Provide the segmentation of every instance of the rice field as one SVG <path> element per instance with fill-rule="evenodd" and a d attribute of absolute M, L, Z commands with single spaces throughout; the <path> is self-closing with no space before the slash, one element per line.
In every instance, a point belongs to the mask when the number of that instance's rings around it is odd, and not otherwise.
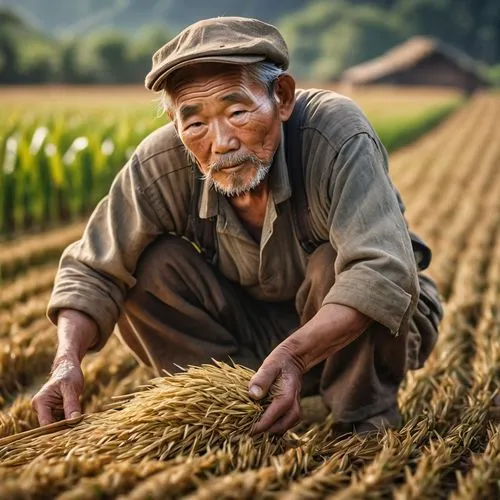
<path fill-rule="evenodd" d="M 335 499 L 390 498 L 397 499 L 492 499 L 500 497 L 500 217 L 500 95 L 481 94 L 474 97 L 430 133 L 391 156 L 391 174 L 408 207 L 409 225 L 430 244 L 435 254 L 429 273 L 437 282 L 446 303 L 439 344 L 423 369 L 409 373 L 398 397 L 405 423 L 400 430 L 363 438 L 356 436 L 332 437 L 329 432 L 332 422 L 307 423 L 282 438 L 247 438 L 247 431 L 268 404 L 251 402 L 245 391 L 251 372 L 243 367 L 222 365 L 198 367 L 176 375 L 150 380 L 151 375 L 113 337 L 100 353 L 84 359 L 85 389 L 82 398 L 85 415 L 74 421 L 39 430 L 29 400 L 47 376 L 55 349 L 55 330 L 44 317 L 58 256 L 64 247 L 79 236 L 84 226 L 78 224 L 0 243 L 0 397 L 0 498 L 39 498 L 80 499 L 88 498 L 153 499 L 176 498 L 205 499 L 224 498 Z"/>

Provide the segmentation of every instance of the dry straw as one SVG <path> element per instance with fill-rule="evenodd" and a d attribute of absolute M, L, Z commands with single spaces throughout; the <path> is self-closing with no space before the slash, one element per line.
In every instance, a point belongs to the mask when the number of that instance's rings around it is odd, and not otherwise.
<path fill-rule="evenodd" d="M 16 399 L 8 412 L 0 412 L 0 438 L 9 436 L 37 427 L 38 421 L 36 414 L 32 408 L 31 399 L 25 396 L 21 396 Z"/>
<path fill-rule="evenodd" d="M 169 459 L 178 455 L 195 455 L 228 442 L 235 442 L 248 435 L 254 423 L 258 420 L 271 398 L 265 399 L 262 403 L 251 400 L 248 395 L 247 385 L 254 372 L 239 365 L 232 366 L 219 362 L 215 364 L 191 367 L 185 372 L 152 380 L 144 390 L 123 397 L 111 408 L 99 414 L 89 415 L 74 427 L 46 435 L 22 437 L 3 446 L 0 440 L 0 466 L 24 466 L 36 459 L 100 456 L 104 460 L 118 460 Z M 264 435 L 255 439 L 255 446 L 265 446 L 267 451 L 280 452 L 285 445 L 284 441 Z M 269 450 L 269 441 L 274 445 Z"/>
<path fill-rule="evenodd" d="M 37 430 L 0 440 L 0 498 L 58 498 L 66 500 L 124 495 L 121 499 L 170 498 L 193 493 L 193 498 L 270 497 L 283 499 L 392 497 L 397 498 L 496 498 L 500 465 L 500 426 L 487 420 L 498 413 L 498 407 L 491 408 L 499 383 L 500 349 L 500 245 L 499 241 L 500 175 L 496 162 L 500 149 L 499 142 L 492 141 L 499 100 L 484 95 L 477 98 L 438 132 L 392 159 L 393 174 L 409 206 L 410 225 L 431 244 L 435 255 L 430 271 L 448 302 L 437 348 L 422 370 L 409 374 L 400 398 L 405 425 L 402 429 L 364 440 L 355 435 L 340 440 L 329 435 L 330 422 L 299 435 L 287 434 L 299 444 L 292 450 L 284 440 L 245 437 L 265 406 L 248 399 L 246 387 L 252 372 L 237 366 L 204 366 L 175 376 L 153 381 L 142 392 L 124 397 L 100 415 L 90 415 L 72 423 L 59 424 Z M 25 274 L 0 292 L 0 341 L 5 345 L 0 360 L 0 393 L 7 402 L 38 373 L 53 349 L 53 335 L 43 317 L 51 265 L 46 270 Z M 87 411 L 98 411 L 111 393 L 125 393 L 145 380 L 125 350 L 111 342 L 105 347 L 115 354 L 113 363 L 100 356 L 85 362 L 86 381 L 91 382 L 82 399 Z M 35 425 L 28 400 L 21 401 L 0 415 L 0 437 L 15 433 Z M 0 255 L 15 261 L 6 269 L 10 277 L 24 269 L 26 263 L 45 261 L 48 247 L 42 252 L 32 246 L 15 255 L 0 245 Z M 63 247 L 59 235 L 50 245 Z M 467 203 L 462 203 L 465 186 L 467 190 Z M 435 217 L 425 217 L 432 206 Z M 459 467 L 456 482 L 453 472 Z"/>

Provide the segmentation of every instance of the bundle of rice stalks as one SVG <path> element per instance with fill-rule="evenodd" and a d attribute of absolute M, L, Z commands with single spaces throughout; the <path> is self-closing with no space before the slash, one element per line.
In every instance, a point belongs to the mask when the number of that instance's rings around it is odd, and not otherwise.
<path fill-rule="evenodd" d="M 253 425 L 260 417 L 273 395 L 258 403 L 249 398 L 247 388 L 253 371 L 238 365 L 232 366 L 216 361 L 216 365 L 197 366 L 171 376 L 153 379 L 148 386 L 137 392 L 123 397 L 111 408 L 101 413 L 86 416 L 72 428 L 45 435 L 44 427 L 36 431 L 43 435 L 22 437 L 7 443 L 0 441 L 0 466 L 20 466 L 28 464 L 36 458 L 49 458 L 90 457 L 98 455 L 104 461 L 156 459 L 164 460 L 180 455 L 195 455 L 228 442 L 234 442 L 249 434 Z M 255 439 L 255 446 L 265 446 L 268 453 L 270 441 L 274 453 L 284 451 L 285 441 L 262 435 Z"/>
<path fill-rule="evenodd" d="M 109 381 L 105 385 L 96 378 L 93 391 L 84 392 L 82 399 L 82 405 L 85 413 L 94 413 L 101 412 L 109 408 L 109 402 L 112 398 L 128 394 L 136 389 L 135 388 L 141 385 L 147 384 L 153 375 L 150 368 L 141 365 L 136 367 L 129 373 L 125 373 L 122 377 L 116 376 L 111 377 Z M 89 379 L 85 378 L 86 382 Z"/>

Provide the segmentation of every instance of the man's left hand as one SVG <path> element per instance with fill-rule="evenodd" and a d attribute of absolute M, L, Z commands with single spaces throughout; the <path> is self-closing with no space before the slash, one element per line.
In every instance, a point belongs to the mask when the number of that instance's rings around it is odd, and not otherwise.
<path fill-rule="evenodd" d="M 249 385 L 249 395 L 255 399 L 261 399 L 268 393 L 272 385 L 276 382 L 277 386 L 277 393 L 259 421 L 255 424 L 252 430 L 252 435 L 267 432 L 277 434 L 282 434 L 299 422 L 301 417 L 300 396 L 303 371 L 302 361 L 288 348 L 286 344 L 282 343 L 275 349 L 271 353 L 265 360 L 258 371 L 252 378 Z"/>
<path fill-rule="evenodd" d="M 301 416 L 300 397 L 302 377 L 304 373 L 323 360 L 352 342 L 371 324 L 372 320 L 355 309 L 350 307 L 338 304 L 325 304 L 312 319 L 288 337 L 271 352 L 249 383 L 249 393 L 252 398 L 259 400 L 267 395 L 272 385 L 276 384 L 277 390 L 273 400 L 261 418 L 254 426 L 252 430 L 253 435 L 265 432 L 282 434 L 299 422 Z"/>

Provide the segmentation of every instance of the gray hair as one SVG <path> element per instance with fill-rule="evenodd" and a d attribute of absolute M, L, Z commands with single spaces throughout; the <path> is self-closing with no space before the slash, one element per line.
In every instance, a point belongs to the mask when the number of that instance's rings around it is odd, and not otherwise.
<path fill-rule="evenodd" d="M 261 86 L 267 90 L 270 98 L 277 100 L 274 90 L 274 83 L 279 76 L 285 72 L 273 63 L 265 61 L 255 63 L 241 66 L 243 76 L 248 78 L 248 80 Z M 160 91 L 159 106 L 160 113 L 169 112 L 173 112 L 173 107 L 171 95 L 168 89 L 168 84 Z"/>

